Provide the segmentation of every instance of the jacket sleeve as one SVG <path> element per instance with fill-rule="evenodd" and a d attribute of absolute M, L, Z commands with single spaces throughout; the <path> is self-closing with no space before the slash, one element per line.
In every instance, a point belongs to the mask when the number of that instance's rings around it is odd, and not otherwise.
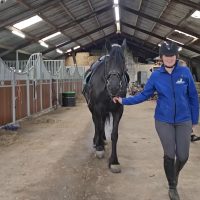
<path fill-rule="evenodd" d="M 199 116 L 199 106 L 198 95 L 195 85 L 191 72 L 190 72 L 188 68 L 189 76 L 189 86 L 188 90 L 189 100 L 191 110 L 192 124 L 198 124 Z"/>
<path fill-rule="evenodd" d="M 140 93 L 134 96 L 129 97 L 125 98 L 122 98 L 122 104 L 125 105 L 129 105 L 138 104 L 143 102 L 151 97 L 155 91 L 154 83 L 153 78 L 153 74 L 152 74 L 146 84 L 143 91 Z"/>

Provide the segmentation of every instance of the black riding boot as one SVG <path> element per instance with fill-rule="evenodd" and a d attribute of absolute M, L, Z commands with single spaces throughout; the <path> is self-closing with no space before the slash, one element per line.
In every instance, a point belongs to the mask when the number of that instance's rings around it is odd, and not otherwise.
<path fill-rule="evenodd" d="M 176 177 L 175 164 L 175 160 L 168 157 L 169 156 L 164 156 L 164 168 L 166 176 L 168 181 L 169 187 L 169 194 L 170 200 L 180 200 L 178 193 L 176 189 Z"/>
<path fill-rule="evenodd" d="M 181 161 L 178 159 L 176 159 L 175 168 L 176 174 L 175 183 L 177 187 L 178 181 L 179 174 L 181 170 L 187 161 L 188 160 L 182 161 Z"/>

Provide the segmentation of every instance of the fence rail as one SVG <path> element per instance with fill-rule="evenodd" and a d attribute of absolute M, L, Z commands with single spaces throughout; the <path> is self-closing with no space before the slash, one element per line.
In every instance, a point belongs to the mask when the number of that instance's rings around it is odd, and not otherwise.
<path fill-rule="evenodd" d="M 16 63 L 9 61 L 3 61 L 0 57 L 0 126 L 4 125 L 8 123 L 14 123 L 18 120 L 29 116 L 42 111 L 43 110 L 62 104 L 62 93 L 66 91 L 74 91 L 78 94 L 81 94 L 83 81 L 84 67 L 65 67 L 64 60 L 43 60 L 42 55 L 39 53 L 31 55 L 28 61 L 22 61 L 20 67 L 16 68 Z"/>

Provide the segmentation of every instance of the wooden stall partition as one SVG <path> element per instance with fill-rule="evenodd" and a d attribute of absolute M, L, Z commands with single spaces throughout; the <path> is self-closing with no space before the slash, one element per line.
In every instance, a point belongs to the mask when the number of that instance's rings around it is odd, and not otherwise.
<path fill-rule="evenodd" d="M 37 98 L 35 102 L 36 109 L 36 113 L 41 111 L 42 110 L 41 105 L 41 101 L 40 97 L 41 99 L 40 91 L 40 87 L 42 87 L 42 85 L 39 80 L 36 85 L 36 88 Z"/>
<path fill-rule="evenodd" d="M 34 106 L 34 83 L 33 82 L 35 81 L 29 81 L 30 96 L 30 114 L 33 115 L 31 114 L 35 113 Z"/>
<path fill-rule="evenodd" d="M 34 80 L 30 81 L 30 114 L 34 114 L 41 111 L 40 93 L 40 86 L 39 82 L 33 81 Z"/>
<path fill-rule="evenodd" d="M 50 81 L 48 80 L 43 80 L 42 83 L 42 103 L 43 107 L 42 105 L 43 109 L 51 108 L 50 107 Z"/>
<path fill-rule="evenodd" d="M 57 84 L 56 79 L 53 79 L 52 82 L 52 104 L 53 106 L 57 105 L 58 100 L 57 97 Z"/>
<path fill-rule="evenodd" d="M 18 80 L 17 83 L 15 92 L 16 100 L 16 120 L 18 120 L 23 118 L 27 116 L 27 90 L 26 86 L 27 88 L 26 81 L 24 80 Z"/>
<path fill-rule="evenodd" d="M 4 81 L 4 82 L 0 87 L 0 126 L 7 124 L 12 122 L 12 90 L 11 81 Z"/>

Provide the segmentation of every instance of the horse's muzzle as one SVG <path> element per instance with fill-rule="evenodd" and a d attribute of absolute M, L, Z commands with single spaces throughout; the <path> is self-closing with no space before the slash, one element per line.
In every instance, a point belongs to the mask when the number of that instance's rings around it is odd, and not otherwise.
<path fill-rule="evenodd" d="M 107 79 L 106 86 L 108 92 L 110 96 L 111 97 L 118 96 L 120 93 L 122 87 L 122 83 L 120 75 L 117 73 L 112 73 L 111 75 L 110 73 Z"/>

